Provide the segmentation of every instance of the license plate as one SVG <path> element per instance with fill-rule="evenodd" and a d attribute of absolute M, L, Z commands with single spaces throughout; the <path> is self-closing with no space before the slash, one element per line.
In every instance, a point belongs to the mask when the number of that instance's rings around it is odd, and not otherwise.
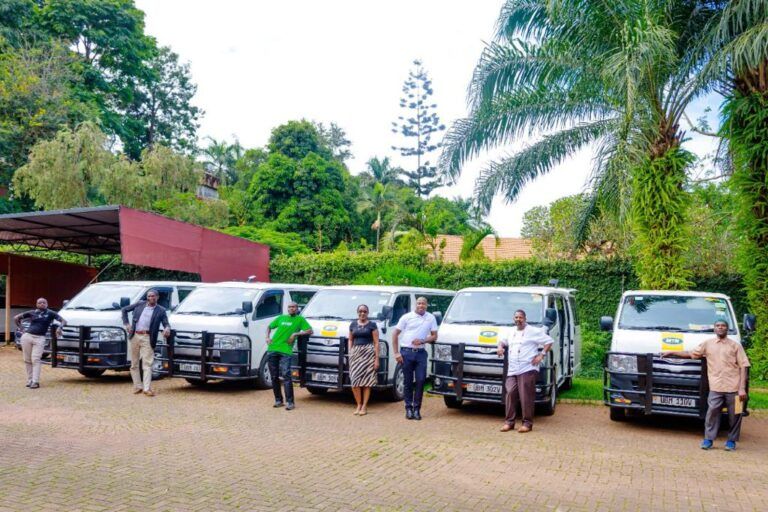
<path fill-rule="evenodd" d="M 199 373 L 201 369 L 201 365 L 199 364 L 191 364 L 183 363 L 179 365 L 180 371 L 184 372 L 188 372 Z"/>
<path fill-rule="evenodd" d="M 330 383 L 338 383 L 338 374 L 332 373 L 312 373 L 312 380 L 319 382 Z"/>
<path fill-rule="evenodd" d="M 697 408 L 697 403 L 696 399 L 692 398 L 672 397 L 668 396 L 652 395 L 652 403 L 654 404 L 671 406 L 691 408 Z"/>
<path fill-rule="evenodd" d="M 79 361 L 79 356 L 77 355 L 65 355 L 64 358 L 64 362 L 67 363 L 78 363 Z"/>
<path fill-rule="evenodd" d="M 493 384 L 471 383 L 467 383 L 467 391 L 488 394 L 497 394 L 497 395 L 502 393 L 502 386 Z"/>

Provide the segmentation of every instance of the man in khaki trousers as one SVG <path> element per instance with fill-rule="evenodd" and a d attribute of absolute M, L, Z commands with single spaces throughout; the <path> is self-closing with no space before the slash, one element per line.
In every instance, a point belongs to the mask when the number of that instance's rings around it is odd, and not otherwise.
<path fill-rule="evenodd" d="M 147 291 L 146 301 L 141 301 L 122 308 L 122 317 L 125 328 L 130 338 L 129 345 L 129 351 L 131 358 L 131 364 L 130 371 L 133 383 L 133 391 L 136 395 L 143 392 L 146 396 L 155 396 L 155 391 L 151 389 L 152 371 L 152 366 L 154 359 L 154 351 L 160 326 L 164 327 L 163 336 L 167 338 L 170 334 L 170 329 L 165 308 L 157 303 L 159 295 L 155 289 Z M 132 323 L 128 321 L 128 312 L 133 312 Z M 144 373 L 142 380 L 139 368 L 140 362 Z"/>
<path fill-rule="evenodd" d="M 21 329 L 21 320 L 26 319 L 30 320 L 29 324 L 21 338 L 21 342 L 27 377 L 26 388 L 35 389 L 40 387 L 39 383 L 41 370 L 41 360 L 46 340 L 45 336 L 54 320 L 58 320 L 63 327 L 67 322 L 55 312 L 48 309 L 48 302 L 44 297 L 36 300 L 36 309 L 25 312 L 15 316 L 14 320 L 17 328 Z"/>

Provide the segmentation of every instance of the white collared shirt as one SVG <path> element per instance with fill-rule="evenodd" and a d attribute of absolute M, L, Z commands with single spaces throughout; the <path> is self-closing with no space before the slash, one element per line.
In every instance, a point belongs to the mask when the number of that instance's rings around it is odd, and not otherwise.
<path fill-rule="evenodd" d="M 545 328 L 539 328 L 527 324 L 522 331 L 515 326 L 507 332 L 507 336 L 499 341 L 499 347 L 508 346 L 508 367 L 507 376 L 513 376 L 522 374 L 532 370 L 539 371 L 538 365 L 534 365 L 532 361 L 539 353 L 539 348 L 552 344 L 553 340 L 547 333 Z"/>
<path fill-rule="evenodd" d="M 144 307 L 141 315 L 136 323 L 136 331 L 149 331 L 151 323 L 152 316 L 156 306 L 148 306 L 148 305 Z"/>
<path fill-rule="evenodd" d="M 430 313 L 425 311 L 424 315 L 420 315 L 415 312 L 410 312 L 403 315 L 399 320 L 396 327 L 400 332 L 398 339 L 400 348 L 412 348 L 412 344 L 413 340 L 418 339 L 423 340 L 429 336 L 432 331 L 437 331 L 438 327 L 435 317 Z M 420 346 L 417 348 L 424 348 Z"/>

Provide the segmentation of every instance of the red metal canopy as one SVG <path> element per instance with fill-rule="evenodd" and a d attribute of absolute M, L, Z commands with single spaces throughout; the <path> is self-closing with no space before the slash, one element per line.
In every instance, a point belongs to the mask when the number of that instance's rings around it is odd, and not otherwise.
<path fill-rule="evenodd" d="M 254 275 L 258 281 L 269 281 L 269 250 L 268 246 L 155 214 L 120 206 L 97 207 L 0 215 L 0 243 L 28 251 L 59 250 L 89 255 L 104 254 L 121 254 L 124 263 L 200 274 L 202 282 L 242 280 Z"/>

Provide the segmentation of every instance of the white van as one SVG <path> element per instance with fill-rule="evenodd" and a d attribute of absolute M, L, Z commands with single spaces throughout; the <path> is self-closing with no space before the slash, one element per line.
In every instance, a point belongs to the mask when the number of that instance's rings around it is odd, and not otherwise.
<path fill-rule="evenodd" d="M 704 418 L 707 408 L 708 383 L 702 376 L 702 360 L 670 358 L 662 359 L 660 353 L 666 351 L 691 351 L 702 342 L 714 336 L 714 323 L 719 320 L 725 320 L 729 326 L 728 336 L 738 342 L 742 341 L 732 305 L 728 296 L 717 293 L 682 291 L 637 290 L 624 292 L 615 319 L 603 316 L 600 321 L 601 329 L 612 332 L 610 351 L 606 354 L 604 384 L 604 404 L 610 407 L 610 418 L 614 421 L 621 421 L 632 415 L 661 414 Z M 744 315 L 745 332 L 754 329 L 755 319 L 753 315 Z"/>
<path fill-rule="evenodd" d="M 440 321 L 441 315 L 453 297 L 454 291 L 414 287 L 360 285 L 356 286 L 336 286 L 324 288 L 317 293 L 304 310 L 303 315 L 313 328 L 313 335 L 307 339 L 300 339 L 296 349 L 292 374 L 294 379 L 314 394 L 322 394 L 331 389 L 341 390 L 350 387 L 347 359 L 347 342 L 350 323 L 357 318 L 356 309 L 361 303 L 368 306 L 370 319 L 376 322 L 379 330 L 379 350 L 380 362 L 376 389 L 390 391 L 392 400 L 402 400 L 404 395 L 404 381 L 401 367 L 395 360 L 391 345 L 392 330 L 402 315 L 415 309 L 416 298 L 423 296 L 428 299 L 428 308 Z"/>
<path fill-rule="evenodd" d="M 113 281 L 92 284 L 84 289 L 70 301 L 66 301 L 59 313 L 67 322 L 67 326 L 62 329 L 62 337 L 52 343 L 49 334 L 46 351 L 49 355 L 44 358 L 51 362 L 53 367 L 75 369 L 84 376 L 93 378 L 100 376 L 107 370 L 128 370 L 131 364 L 129 351 L 127 349 L 127 336 L 122 322 L 121 307 L 145 299 L 148 290 L 155 289 L 159 294 L 158 303 L 170 311 L 201 283 L 189 282 L 157 281 Z"/>
<path fill-rule="evenodd" d="M 543 414 L 554 414 L 558 389 L 571 387 L 573 375 L 580 369 L 581 338 L 574 294 L 575 290 L 552 287 L 479 287 L 459 290 L 447 311 L 440 327 L 432 359 L 433 386 L 429 393 L 443 395 L 446 406 L 457 409 L 464 400 L 497 403 L 502 403 L 502 388 L 507 358 L 497 356 L 497 344 L 514 325 L 513 318 L 515 310 L 521 309 L 526 312 L 527 322 L 535 326 L 546 326 L 555 342 L 546 360 L 541 364 L 536 389 L 536 402 Z"/>
<path fill-rule="evenodd" d="M 211 380 L 240 380 L 249 381 L 256 387 L 266 388 L 271 387 L 271 378 L 267 365 L 267 353 L 266 333 L 268 324 L 278 315 L 287 313 L 287 307 L 290 302 L 296 302 L 302 309 L 320 287 L 308 285 L 255 282 L 223 282 L 203 286 L 191 293 L 170 317 L 172 335 L 168 340 L 158 339 L 158 356 L 155 360 L 156 370 L 159 374 L 183 378 L 193 385 L 201 385 Z"/>

